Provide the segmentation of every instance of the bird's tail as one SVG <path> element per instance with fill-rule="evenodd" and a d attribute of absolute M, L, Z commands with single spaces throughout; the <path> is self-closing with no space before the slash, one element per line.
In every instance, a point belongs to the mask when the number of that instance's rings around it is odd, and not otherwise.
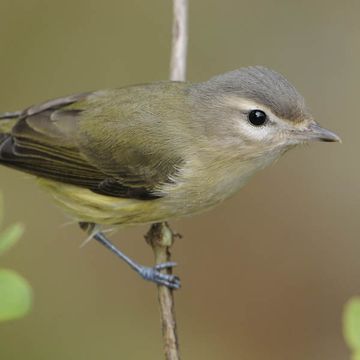
<path fill-rule="evenodd" d="M 8 134 L 4 133 L 0 133 L 0 145 L 3 141 L 4 140 L 8 137 Z"/>
<path fill-rule="evenodd" d="M 0 120 L 12 119 L 17 118 L 22 115 L 22 111 L 17 111 L 15 112 L 10 112 L 0 113 Z"/>
<path fill-rule="evenodd" d="M 7 138 L 13 127 L 18 120 L 22 113 L 23 112 L 20 111 L 16 112 L 9 112 L 0 114 L 0 145 L 4 139 Z"/>

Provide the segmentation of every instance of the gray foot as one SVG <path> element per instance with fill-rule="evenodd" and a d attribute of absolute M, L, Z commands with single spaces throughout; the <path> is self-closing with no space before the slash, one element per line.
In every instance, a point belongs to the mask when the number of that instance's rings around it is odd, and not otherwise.
<path fill-rule="evenodd" d="M 134 261 L 114 246 L 110 240 L 101 232 L 98 232 L 93 235 L 93 238 L 114 253 L 124 261 L 144 279 L 155 283 L 159 285 L 163 285 L 168 287 L 172 289 L 179 289 L 181 285 L 178 277 L 174 275 L 166 274 L 161 273 L 161 269 L 162 270 L 176 266 L 176 262 L 168 262 L 157 265 L 153 267 L 145 267 L 141 265 Z M 94 228 L 95 224 L 82 222 L 79 223 L 81 228 L 91 234 Z"/>
<path fill-rule="evenodd" d="M 179 277 L 173 275 L 161 273 L 160 271 L 167 268 L 171 268 L 177 265 L 175 262 L 168 262 L 162 263 L 157 265 L 153 267 L 147 267 L 141 266 L 138 270 L 139 274 L 141 275 L 143 279 L 153 282 L 159 285 L 163 285 L 168 287 L 172 289 L 178 289 L 181 287 L 181 283 Z"/>

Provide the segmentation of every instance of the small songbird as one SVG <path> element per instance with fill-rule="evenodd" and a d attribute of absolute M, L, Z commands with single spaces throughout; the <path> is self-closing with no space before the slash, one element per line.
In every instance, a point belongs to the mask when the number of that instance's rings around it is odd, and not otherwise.
<path fill-rule="evenodd" d="M 197 83 L 167 81 L 80 94 L 49 101 L 24 110 L 0 115 L 0 164 L 35 175 L 40 185 L 51 193 L 59 205 L 97 240 L 115 252 L 145 279 L 177 289 L 181 285 L 177 276 L 161 273 L 161 269 L 173 266 L 173 263 L 165 263 L 153 268 L 141 266 L 116 249 L 96 225 L 117 225 L 122 226 L 157 222 L 201 212 L 218 204 L 238 191 L 254 173 L 268 165 L 294 146 L 313 140 L 332 142 L 341 141 L 336 134 L 319 126 L 308 111 L 303 98 L 291 84 L 279 73 L 260 66 L 243 68 L 214 77 L 205 82 Z"/>

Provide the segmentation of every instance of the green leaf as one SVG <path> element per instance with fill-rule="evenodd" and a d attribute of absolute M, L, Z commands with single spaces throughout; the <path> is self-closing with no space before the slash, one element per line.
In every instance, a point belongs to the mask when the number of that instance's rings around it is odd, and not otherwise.
<path fill-rule="evenodd" d="M 18 240 L 22 235 L 24 231 L 24 226 L 18 223 L 16 223 L 7 228 L 5 231 L 0 234 L 0 255 L 2 254 L 13 246 Z"/>
<path fill-rule="evenodd" d="M 31 288 L 27 281 L 23 277 L 17 273 L 11 270 L 5 269 L 0 269 L 0 321 L 15 319 L 24 316 L 29 310 L 31 306 L 32 300 L 32 293 Z"/>
<path fill-rule="evenodd" d="M 344 332 L 344 336 L 347 343 L 350 348 L 355 351 L 360 352 L 360 297 L 355 297 L 350 299 L 345 306 L 343 318 Z"/>

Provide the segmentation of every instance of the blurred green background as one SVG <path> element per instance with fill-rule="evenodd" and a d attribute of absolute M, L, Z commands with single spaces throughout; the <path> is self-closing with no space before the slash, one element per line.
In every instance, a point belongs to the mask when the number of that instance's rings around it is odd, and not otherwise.
<path fill-rule="evenodd" d="M 181 265 L 176 269 L 183 282 L 183 289 L 175 294 L 181 350 L 184 359 L 300 360 L 347 359 L 349 355 L 341 335 L 341 315 L 343 304 L 352 295 L 360 293 L 360 220 L 359 113 L 360 1 L 306 0 L 301 2 L 273 0 L 190 0 L 190 37 L 188 79 L 204 80 L 213 75 L 247 65 L 261 64 L 278 70 L 290 79 L 304 95 L 316 119 L 323 125 L 337 132 L 343 139 L 343 145 L 319 143 L 292 151 L 276 164 L 256 176 L 239 194 L 211 212 L 171 223 L 185 237 L 175 243 L 174 258 Z M 15 249 L 1 259 L 1 266 L 15 269 L 27 278 L 35 289 L 34 307 L 30 315 L 21 320 L 0 324 L 0 359 L 56 360 L 65 359 L 161 359 L 162 355 L 156 290 L 153 285 L 143 282 L 120 261 L 94 242 L 80 249 L 84 236 L 75 225 L 64 226 L 69 220 L 36 185 L 30 176 L 0 167 L 0 188 L 4 193 L 7 224 L 20 220 L 27 226 L 25 234 Z M 17 110 L 43 100 L 78 92 L 145 82 L 167 78 L 170 46 L 171 1 L 107 0 L 46 1 L 42 0 L 0 0 L 0 111 Z M 146 226 L 119 231 L 113 238 L 121 249 L 145 264 L 152 264 L 152 252 L 143 239 Z"/>

